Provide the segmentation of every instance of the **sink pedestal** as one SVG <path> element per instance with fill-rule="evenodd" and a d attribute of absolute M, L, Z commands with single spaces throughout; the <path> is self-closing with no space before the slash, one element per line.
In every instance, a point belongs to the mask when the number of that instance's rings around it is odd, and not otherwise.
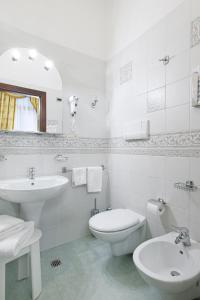
<path fill-rule="evenodd" d="M 42 210 L 43 207 L 45 203 L 45 201 L 42 201 L 38 202 L 32 202 L 20 203 L 20 217 L 26 221 L 34 221 L 35 227 L 38 227 Z"/>

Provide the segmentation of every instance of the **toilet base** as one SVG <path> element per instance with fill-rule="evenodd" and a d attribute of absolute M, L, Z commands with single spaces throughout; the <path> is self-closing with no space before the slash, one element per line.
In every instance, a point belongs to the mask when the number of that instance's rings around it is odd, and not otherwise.
<path fill-rule="evenodd" d="M 133 232 L 127 237 L 121 241 L 117 242 L 114 242 L 110 243 L 113 256 L 119 256 L 133 253 L 137 246 L 143 242 L 145 241 L 146 235 L 146 228 L 145 223 L 144 225 L 137 229 L 137 230 Z"/>

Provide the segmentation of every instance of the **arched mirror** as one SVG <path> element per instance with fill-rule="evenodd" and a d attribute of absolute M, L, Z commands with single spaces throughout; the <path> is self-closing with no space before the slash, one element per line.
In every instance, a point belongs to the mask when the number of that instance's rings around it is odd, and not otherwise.
<path fill-rule="evenodd" d="M 62 96 L 62 81 L 59 73 L 52 61 L 43 55 L 32 49 L 20 48 L 18 49 L 9 49 L 0 56 L 0 131 L 4 130 L 6 131 L 41 132 L 62 133 L 62 107 L 58 100 L 60 100 Z"/>

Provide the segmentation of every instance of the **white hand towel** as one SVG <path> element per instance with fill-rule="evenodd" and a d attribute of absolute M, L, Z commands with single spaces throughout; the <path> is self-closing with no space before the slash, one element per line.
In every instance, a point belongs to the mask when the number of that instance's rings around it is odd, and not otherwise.
<path fill-rule="evenodd" d="M 87 189 L 88 193 L 92 193 L 101 192 L 102 190 L 102 167 L 88 167 L 87 170 Z"/>
<path fill-rule="evenodd" d="M 86 168 L 73 168 L 72 171 L 72 186 L 78 186 L 85 185 L 86 183 Z"/>
<path fill-rule="evenodd" d="M 25 248 L 24 247 L 32 236 L 34 232 L 34 222 L 25 222 L 24 224 L 24 228 L 20 231 L 0 241 L 0 258 L 3 257 L 13 257 L 17 256 L 21 249 Z"/>
<path fill-rule="evenodd" d="M 13 234 L 18 232 L 24 228 L 24 220 L 10 216 L 6 215 L 0 215 L 0 240 L 4 239 Z"/>

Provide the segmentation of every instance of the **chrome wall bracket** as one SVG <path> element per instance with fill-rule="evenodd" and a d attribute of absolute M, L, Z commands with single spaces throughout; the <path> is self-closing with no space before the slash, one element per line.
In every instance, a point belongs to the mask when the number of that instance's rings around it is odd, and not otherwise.
<path fill-rule="evenodd" d="M 158 60 L 161 62 L 163 62 L 163 65 L 165 65 L 169 64 L 170 60 L 171 59 L 169 55 L 166 55 L 166 56 Z"/>
<path fill-rule="evenodd" d="M 184 184 L 183 182 L 178 182 L 174 184 L 174 186 L 177 190 L 178 189 L 186 191 L 192 192 L 196 191 L 199 187 L 195 185 L 193 181 L 188 180 L 188 182 L 187 180 Z"/>

